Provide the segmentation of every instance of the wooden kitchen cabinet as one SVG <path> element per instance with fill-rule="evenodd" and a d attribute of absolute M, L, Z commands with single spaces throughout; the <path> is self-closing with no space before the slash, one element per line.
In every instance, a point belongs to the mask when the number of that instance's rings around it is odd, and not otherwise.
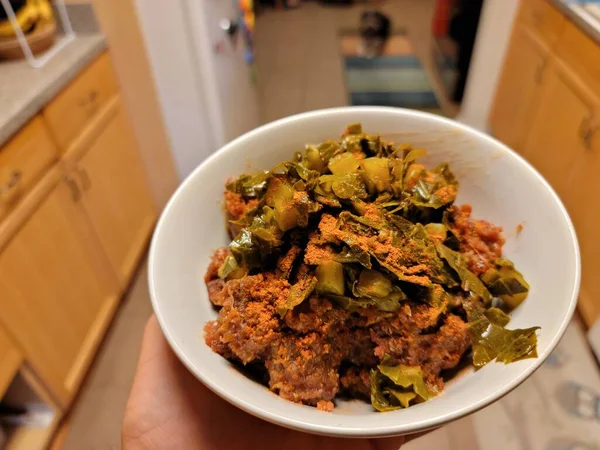
<path fill-rule="evenodd" d="M 24 224 L 0 254 L 0 318 L 4 326 L 18 342 L 32 368 L 62 406 L 69 403 L 92 359 L 116 306 L 120 292 L 117 281 L 94 233 L 82 204 L 81 193 L 74 179 L 67 175 L 50 192 L 35 212 Z"/>
<path fill-rule="evenodd" d="M 490 127 L 495 136 L 522 154 L 550 183 L 564 202 L 576 229 L 580 247 L 582 266 L 582 281 L 579 300 L 579 309 L 587 326 L 592 327 L 600 318 L 600 281 L 597 276 L 600 269 L 600 234 L 597 227 L 600 222 L 600 205 L 596 200 L 600 195 L 600 93 L 600 47 L 597 42 L 568 20 L 546 0 L 522 1 L 490 118 Z M 531 82 L 532 73 L 538 82 Z"/>
<path fill-rule="evenodd" d="M 584 135 L 592 120 L 596 98 L 594 92 L 588 88 L 582 79 L 565 64 L 557 58 L 553 58 L 544 74 L 538 104 L 521 153 L 528 161 L 532 163 L 551 184 L 566 204 L 569 210 L 573 210 L 574 205 L 569 204 L 575 187 L 572 182 L 573 170 L 576 160 L 585 152 L 586 140 Z"/>
<path fill-rule="evenodd" d="M 521 150 L 524 137 L 529 125 L 535 98 L 537 97 L 543 74 L 549 55 L 549 49 L 547 44 L 533 32 L 521 24 L 516 24 L 510 46 L 505 61 L 505 69 L 502 74 L 490 118 L 490 127 L 495 136 L 514 149 Z"/>
<path fill-rule="evenodd" d="M 74 170 L 79 176 L 83 189 L 83 204 L 97 235 L 117 274 L 122 285 L 127 283 L 136 267 L 156 218 L 156 212 L 137 147 L 132 131 L 120 100 L 116 99 L 109 107 L 108 114 L 112 116 L 94 140 L 76 163 Z"/>

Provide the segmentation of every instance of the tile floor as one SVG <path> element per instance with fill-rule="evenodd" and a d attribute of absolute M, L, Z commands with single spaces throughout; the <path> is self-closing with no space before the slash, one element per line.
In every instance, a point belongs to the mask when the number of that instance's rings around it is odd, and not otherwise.
<path fill-rule="evenodd" d="M 256 62 L 258 77 L 258 86 L 262 118 L 266 122 L 309 110 L 347 105 L 347 96 L 344 85 L 343 62 L 337 37 L 339 28 L 356 28 L 363 6 L 349 7 L 323 7 L 315 3 L 305 3 L 301 8 L 287 11 L 277 11 L 267 10 L 258 17 L 256 29 Z M 421 60 L 430 77 L 441 105 L 447 115 L 454 116 L 456 108 L 448 101 L 441 88 L 442 84 L 433 67 L 431 26 L 433 13 L 434 0 L 388 0 L 377 7 L 390 17 L 393 29 L 404 29 L 412 42 L 415 53 Z"/>
<path fill-rule="evenodd" d="M 436 431 L 406 446 L 407 450 L 435 449 L 440 450 L 591 450 L 600 448 L 600 374 L 585 343 L 579 322 L 575 321 L 552 358 L 524 384 L 499 402 L 475 414 Z M 342 61 L 337 47 L 336 30 L 340 27 L 356 24 L 360 8 L 326 8 L 310 3 L 297 10 L 276 12 L 267 11 L 258 18 L 256 38 L 258 81 L 263 121 L 270 121 L 288 115 L 312 109 L 346 105 L 346 95 L 343 84 Z M 120 448 L 120 427 L 128 394 L 131 384 L 144 325 L 151 312 L 144 264 L 125 299 L 109 332 L 99 355 L 69 417 L 70 424 L 63 446 L 64 450 L 100 450 Z M 396 28 L 404 27 L 412 39 L 416 52 L 428 71 L 432 68 L 430 28 L 433 0 L 394 0 L 385 2 L 381 7 L 392 19 Z M 441 97 L 442 106 L 451 109 L 450 105 Z"/>
<path fill-rule="evenodd" d="M 63 450 L 120 450 L 120 430 L 126 402 L 132 382 L 139 352 L 144 326 L 152 312 L 147 285 L 147 276 L 146 263 L 143 262 L 129 291 L 123 300 L 100 351 L 68 418 L 67 435 L 62 446 Z"/>

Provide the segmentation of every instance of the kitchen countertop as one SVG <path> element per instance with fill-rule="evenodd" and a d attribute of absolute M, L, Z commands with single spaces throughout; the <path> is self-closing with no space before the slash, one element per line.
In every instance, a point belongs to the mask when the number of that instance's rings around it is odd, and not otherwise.
<path fill-rule="evenodd" d="M 551 5 L 552 4 L 576 24 L 580 28 L 600 45 L 600 0 L 593 2 L 588 1 L 584 2 L 577 0 L 550 0 Z"/>
<path fill-rule="evenodd" d="M 11 61 L 0 61 L 0 146 L 4 143 L 22 127 L 80 73 L 82 69 L 86 66 L 106 48 L 104 36 L 97 30 L 97 26 L 89 11 L 83 8 L 68 9 L 73 28 L 76 33 L 75 39 L 59 52 L 42 67 L 37 69 L 32 68 L 25 60 Z"/>

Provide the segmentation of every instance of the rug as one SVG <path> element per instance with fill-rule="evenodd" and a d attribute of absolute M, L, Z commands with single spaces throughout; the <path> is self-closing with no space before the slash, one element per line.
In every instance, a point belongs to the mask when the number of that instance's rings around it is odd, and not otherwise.
<path fill-rule="evenodd" d="M 360 39 L 357 31 L 343 31 L 340 35 L 340 44 L 344 60 L 346 86 L 349 96 L 350 105 L 370 105 L 404 107 L 442 114 L 441 108 L 434 92 L 430 81 L 419 59 L 414 53 L 411 43 L 404 32 L 396 32 L 391 36 L 386 44 L 383 54 L 375 58 L 367 58 L 359 55 Z"/>

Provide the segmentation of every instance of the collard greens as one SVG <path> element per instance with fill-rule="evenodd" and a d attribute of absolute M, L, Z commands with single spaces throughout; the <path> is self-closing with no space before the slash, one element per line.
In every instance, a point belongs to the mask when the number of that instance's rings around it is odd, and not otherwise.
<path fill-rule="evenodd" d="M 537 328 L 507 329 L 510 319 L 506 313 L 519 305 L 528 296 L 529 284 L 511 261 L 502 258 L 490 259 L 479 275 L 470 270 L 469 252 L 464 249 L 469 243 L 457 228 L 453 205 L 460 185 L 447 163 L 428 170 L 419 160 L 427 153 L 408 144 L 393 144 L 376 135 L 364 133 L 359 123 L 347 126 L 341 139 L 308 145 L 289 161 L 282 162 L 269 170 L 242 175 L 226 184 L 226 189 L 248 206 L 241 215 L 232 219 L 233 229 L 240 231 L 230 244 L 230 251 L 218 271 L 219 277 L 229 280 L 268 271 L 291 249 L 294 259 L 279 276 L 289 282 L 289 295 L 275 306 L 282 323 L 288 313 L 313 296 L 328 298 L 333 306 L 351 312 L 352 318 L 363 317 L 370 324 L 401 314 L 405 315 L 420 303 L 427 304 L 440 320 L 435 329 L 451 314 L 466 320 L 474 367 L 479 368 L 494 360 L 505 364 L 536 356 Z M 437 392 L 426 381 L 422 366 L 390 365 L 385 362 L 370 367 L 371 401 L 377 411 L 400 409 L 432 398 Z M 321 256 L 307 256 L 310 250 Z"/>

